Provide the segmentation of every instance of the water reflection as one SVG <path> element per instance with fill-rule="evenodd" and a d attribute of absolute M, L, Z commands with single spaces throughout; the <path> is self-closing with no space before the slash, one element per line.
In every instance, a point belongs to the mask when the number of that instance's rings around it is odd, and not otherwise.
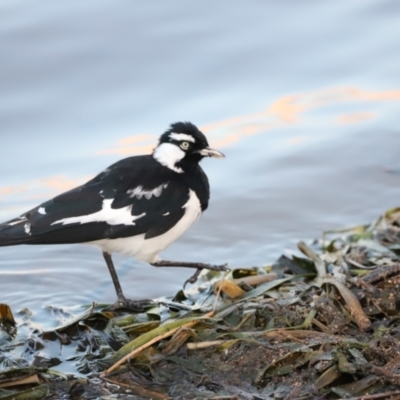
<path fill-rule="evenodd" d="M 112 148 L 103 150 L 98 153 L 99 155 L 110 154 L 114 154 L 122 156 L 126 156 L 138 154 L 150 154 L 155 146 L 155 140 L 157 136 L 150 134 L 137 134 L 137 135 L 126 137 L 118 140 Z"/>
<path fill-rule="evenodd" d="M 371 120 L 376 117 L 376 114 L 375 114 L 371 112 L 355 112 L 357 113 L 352 113 L 340 115 L 337 118 L 337 122 L 343 124 L 349 124 L 367 121 L 367 120 Z"/>
<path fill-rule="evenodd" d="M 360 107 L 364 103 L 400 101 L 400 90 L 382 91 L 367 91 L 357 88 L 346 87 L 344 88 L 335 88 L 290 95 L 282 97 L 273 102 L 268 108 L 260 112 L 239 117 L 235 117 L 213 123 L 202 127 L 204 132 L 212 132 L 216 131 L 223 132 L 223 136 L 216 142 L 216 146 L 222 147 L 227 146 L 238 141 L 247 136 L 251 136 L 271 130 L 294 124 L 300 125 L 306 121 L 308 114 L 315 110 L 325 108 L 329 109 L 339 105 L 347 105 L 351 106 L 352 110 L 351 114 L 338 115 L 336 118 L 341 123 L 355 123 L 373 119 L 377 115 L 369 111 L 354 111 L 354 102 L 358 102 Z"/>
<path fill-rule="evenodd" d="M 17 270 L 14 269 L 12 270 L 7 270 L 1 269 L 0 272 L 0 276 L 3 275 L 25 275 L 40 274 L 49 273 L 53 271 L 50 269 L 37 269 Z"/>
<path fill-rule="evenodd" d="M 12 201 L 15 202 L 24 201 L 28 203 L 35 202 L 41 202 L 57 194 L 70 189 L 83 183 L 91 178 L 91 176 L 84 176 L 81 178 L 75 179 L 62 175 L 56 175 L 56 176 L 45 178 L 40 178 L 36 180 L 23 182 L 19 184 L 7 186 L 0 188 L 0 202 Z M 15 210 L 15 205 L 11 207 Z M 4 212 L 4 206 L 2 210 Z"/>
<path fill-rule="evenodd" d="M 367 91 L 359 88 L 346 87 L 342 88 L 333 88 L 289 95 L 278 98 L 263 111 L 233 117 L 199 127 L 207 134 L 212 147 L 222 149 L 255 135 L 276 131 L 282 128 L 293 126 L 306 128 L 313 123 L 313 116 L 312 112 L 324 110 L 333 114 L 325 123 L 352 124 L 360 124 L 374 119 L 379 115 L 379 111 L 371 111 L 371 104 L 386 102 L 400 101 L 400 90 L 376 91 Z M 0 202 L 4 203 L 1 210 L 3 214 L 10 213 L 17 210 L 22 211 L 25 204 L 40 202 L 83 183 L 91 178 L 91 176 L 83 176 L 74 179 L 65 175 L 56 175 L 14 185 L 0 187 Z M 113 154 L 123 157 L 131 155 L 150 153 L 154 147 L 159 133 L 140 133 L 134 135 L 118 139 L 113 147 L 98 152 L 97 156 Z M 298 135 L 294 130 L 292 135 L 283 142 L 290 147 L 301 144 L 311 139 L 309 135 Z M 337 108 L 342 105 L 351 107 L 351 112 L 343 112 Z M 368 110 L 363 110 L 363 104 L 368 104 Z"/>

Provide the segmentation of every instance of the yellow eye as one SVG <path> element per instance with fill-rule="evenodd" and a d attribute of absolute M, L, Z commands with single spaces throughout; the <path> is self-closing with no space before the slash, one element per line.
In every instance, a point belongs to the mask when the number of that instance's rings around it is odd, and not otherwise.
<path fill-rule="evenodd" d="M 190 146 L 188 142 L 185 141 L 181 143 L 180 146 L 183 150 L 187 150 L 189 147 Z"/>

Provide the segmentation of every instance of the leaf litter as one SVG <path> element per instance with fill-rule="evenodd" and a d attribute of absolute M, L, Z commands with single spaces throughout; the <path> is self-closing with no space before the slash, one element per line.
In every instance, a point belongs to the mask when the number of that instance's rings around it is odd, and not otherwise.
<path fill-rule="evenodd" d="M 159 298 L 143 312 L 120 310 L 110 312 L 95 304 L 88 306 L 77 316 L 65 310 L 52 309 L 52 316 L 61 323 L 55 328 L 46 332 L 31 320 L 31 312 L 26 309 L 14 314 L 7 304 L 0 304 L 0 399 L 30 400 L 35 399 L 107 399 L 118 398 L 141 399 L 346 399 L 400 399 L 400 208 L 390 210 L 371 224 L 344 230 L 324 233 L 321 238 L 310 243 L 298 242 L 301 255 L 281 256 L 272 266 L 236 269 L 227 273 L 208 271 L 201 274 L 196 285 L 181 290 L 172 298 Z"/>

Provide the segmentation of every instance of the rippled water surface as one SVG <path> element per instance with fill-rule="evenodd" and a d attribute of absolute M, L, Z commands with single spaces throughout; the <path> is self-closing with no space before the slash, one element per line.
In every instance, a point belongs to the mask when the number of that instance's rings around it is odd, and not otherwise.
<path fill-rule="evenodd" d="M 284 2 L 178 1 L 51 1 L 5 0 L 0 3 L 0 216 L 2 220 L 12 218 L 59 193 L 85 181 L 121 157 L 150 152 L 160 134 L 173 122 L 186 119 L 202 127 L 212 145 L 226 153 L 227 159 L 202 161 L 213 188 L 210 208 L 188 233 L 163 253 L 165 259 L 226 263 L 235 267 L 268 264 L 285 251 L 294 250 L 297 240 L 315 238 L 324 230 L 368 222 L 384 210 L 400 204 L 400 79 L 399 4 L 395 1 L 288 1 Z M 46 325 L 46 305 L 75 308 L 93 301 L 115 301 L 114 289 L 98 249 L 80 245 L 26 246 L 0 248 L 0 302 L 9 303 L 14 310 L 29 306 Z M 155 297 L 175 293 L 192 271 L 177 269 L 157 269 L 118 255 L 115 259 L 126 294 L 133 298 Z"/>

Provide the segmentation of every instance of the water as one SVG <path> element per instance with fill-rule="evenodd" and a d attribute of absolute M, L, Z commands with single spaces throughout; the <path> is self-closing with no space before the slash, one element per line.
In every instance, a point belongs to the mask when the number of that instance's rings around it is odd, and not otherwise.
<path fill-rule="evenodd" d="M 218 263 L 229 262 L 233 267 L 267 264 L 284 252 L 294 250 L 297 240 L 318 237 L 321 231 L 371 221 L 386 209 L 400 204 L 400 133 L 399 24 L 400 7 L 396 1 L 329 1 L 243 2 L 219 1 L 186 2 L 179 0 L 146 2 L 18 0 L 6 0 L 0 3 L 0 218 L 7 220 L 86 180 L 120 158 L 151 151 L 159 134 L 172 122 L 186 119 L 202 127 L 212 145 L 227 154 L 226 160 L 204 160 L 203 165 L 211 181 L 212 195 L 210 207 L 198 223 L 186 234 L 163 253 L 164 258 Z M 0 300 L 17 310 L 28 306 L 44 328 L 52 324 L 45 306 L 52 305 L 74 310 L 93 301 L 115 301 L 115 293 L 104 262 L 97 248 L 79 245 L 57 246 L 24 246 L 0 248 Z M 125 293 L 133 298 L 151 298 L 175 293 L 193 271 L 178 269 L 157 269 L 118 255 L 115 259 Z"/>

